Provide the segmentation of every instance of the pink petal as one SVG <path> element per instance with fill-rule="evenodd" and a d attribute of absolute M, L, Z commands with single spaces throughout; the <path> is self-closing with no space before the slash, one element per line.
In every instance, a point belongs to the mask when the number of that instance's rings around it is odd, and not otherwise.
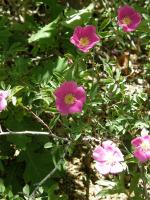
<path fill-rule="evenodd" d="M 75 104 L 71 105 L 68 109 L 69 113 L 75 113 L 82 112 L 83 103 L 81 101 L 77 100 L 76 100 Z"/>
<path fill-rule="evenodd" d="M 134 24 L 138 25 L 141 21 L 142 17 L 138 12 L 136 12 L 132 15 L 131 16 L 131 20 L 132 20 Z"/>
<path fill-rule="evenodd" d="M 145 140 L 148 140 L 150 143 L 150 135 L 147 135 L 143 136 L 144 141 Z"/>
<path fill-rule="evenodd" d="M 131 142 L 132 145 L 136 147 L 140 146 L 143 141 L 143 138 L 141 137 L 136 137 L 138 138 L 134 138 Z"/>
<path fill-rule="evenodd" d="M 109 173 L 110 171 L 111 166 L 110 165 L 105 163 L 106 162 L 102 163 L 96 162 L 96 165 L 95 166 L 97 170 L 100 174 L 105 175 Z"/>
<path fill-rule="evenodd" d="M 142 161 L 142 163 L 147 161 L 148 160 L 147 157 L 146 153 L 144 153 L 141 149 L 137 149 L 134 153 L 134 155 L 141 163 Z"/>
<path fill-rule="evenodd" d="M 115 163 L 115 164 L 111 166 L 110 171 L 110 173 L 114 174 L 122 172 L 124 169 L 122 165 L 118 162 Z"/>
<path fill-rule="evenodd" d="M 132 19 L 132 23 L 129 25 L 128 26 L 128 31 L 133 31 L 138 27 L 141 22 L 141 15 L 139 13 L 135 13 L 131 18 Z"/>
<path fill-rule="evenodd" d="M 70 39 L 71 44 L 72 43 L 79 48 L 79 50 L 85 53 L 89 51 L 94 45 L 100 41 L 99 35 L 98 37 L 96 34 L 96 27 L 92 25 L 90 25 L 83 27 L 79 26 L 75 28 L 73 35 Z M 80 44 L 80 39 L 83 37 L 87 37 L 89 40 L 89 45 L 85 46 L 84 46 Z"/>
<path fill-rule="evenodd" d="M 90 48 L 86 47 L 81 47 L 83 46 L 79 45 L 77 46 L 80 50 L 81 51 L 85 53 L 89 52 Z"/>
<path fill-rule="evenodd" d="M 102 145 L 107 152 L 111 152 L 113 154 L 116 150 L 116 144 L 109 140 L 105 141 L 102 143 Z"/>
<path fill-rule="evenodd" d="M 74 35 L 70 38 L 70 42 L 76 46 L 78 43 L 79 45 L 80 38 L 79 38 L 75 35 Z"/>
<path fill-rule="evenodd" d="M 77 100 L 76 101 L 73 105 L 66 105 L 63 100 L 62 102 L 60 99 L 56 99 L 56 106 L 59 112 L 63 114 L 63 115 L 67 115 L 68 114 L 82 112 L 83 103 Z"/>
<path fill-rule="evenodd" d="M 110 154 L 111 153 L 115 159 L 115 160 L 121 162 L 119 161 L 124 161 L 124 158 L 122 153 L 118 147 L 117 147 L 115 143 L 109 140 L 105 141 L 102 143 L 102 145 L 106 151 Z"/>
<path fill-rule="evenodd" d="M 119 8 L 118 11 L 118 19 L 121 20 L 125 17 L 128 16 L 129 16 L 129 17 L 135 13 L 135 10 L 131 7 L 127 5 L 124 6 Z"/>
<path fill-rule="evenodd" d="M 119 162 L 124 161 L 124 157 L 122 153 L 119 148 L 116 148 L 116 150 L 114 154 L 115 160 Z"/>
<path fill-rule="evenodd" d="M 150 160 L 150 150 L 146 152 L 147 161 L 148 160 Z"/>
<path fill-rule="evenodd" d="M 83 35 L 83 27 L 79 26 L 77 26 L 74 31 L 73 35 L 76 36 L 78 36 L 76 37 L 80 39 Z"/>
<path fill-rule="evenodd" d="M 4 110 L 5 109 L 7 105 L 7 102 L 4 98 L 0 100 L 0 112 Z"/>
<path fill-rule="evenodd" d="M 118 22 L 119 26 L 121 26 L 125 32 L 129 32 L 133 31 L 137 28 L 141 21 L 141 17 L 142 18 L 140 14 L 141 13 L 136 12 L 133 8 L 127 5 L 126 6 L 120 7 L 118 10 Z M 124 20 L 122 19 L 126 17 L 129 17 L 131 20 L 132 21 L 131 24 L 127 25 L 128 24 L 123 24 L 122 20 Z"/>
<path fill-rule="evenodd" d="M 0 97 L 5 98 L 7 98 L 9 94 L 8 91 L 0 90 Z"/>
<path fill-rule="evenodd" d="M 116 145 L 113 141 L 109 140 L 105 141 L 102 143 L 102 146 L 106 149 L 110 147 L 116 147 Z"/>
<path fill-rule="evenodd" d="M 100 41 L 100 37 L 95 34 L 94 34 L 90 36 L 89 37 L 90 41 L 93 46 L 99 42 Z"/>
<path fill-rule="evenodd" d="M 100 146 L 98 146 L 98 148 L 97 146 L 93 152 L 93 157 L 95 160 L 100 162 L 107 161 L 107 154 L 105 150 Z"/>
<path fill-rule="evenodd" d="M 85 36 L 89 36 L 94 34 L 95 32 L 96 34 L 96 27 L 92 25 L 88 25 L 85 27 L 83 27 L 83 35 Z"/>
<path fill-rule="evenodd" d="M 56 89 L 55 93 L 54 93 L 56 97 L 64 98 L 65 95 L 71 93 L 75 90 L 76 90 L 77 86 L 77 83 L 73 81 L 67 81 L 63 83 L 60 87 Z"/>
<path fill-rule="evenodd" d="M 78 87 L 76 82 L 72 81 L 65 81 L 60 87 L 56 89 L 55 93 L 56 99 L 56 107 L 59 112 L 65 115 L 72 113 L 82 112 L 82 108 L 84 103 L 85 103 L 86 98 L 86 94 L 85 90 L 81 87 Z M 74 103 L 70 105 L 67 105 L 64 101 L 64 99 L 67 94 L 72 94 L 76 99 Z"/>
<path fill-rule="evenodd" d="M 75 92 L 74 94 L 77 99 L 78 100 L 80 100 L 83 104 L 86 100 L 86 93 L 83 87 L 78 87 Z"/>

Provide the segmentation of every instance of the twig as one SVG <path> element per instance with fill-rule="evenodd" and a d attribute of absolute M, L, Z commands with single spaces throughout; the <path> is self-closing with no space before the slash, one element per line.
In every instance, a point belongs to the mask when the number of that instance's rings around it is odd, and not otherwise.
<path fill-rule="evenodd" d="M 39 187 L 45 183 L 57 170 L 60 163 L 61 163 L 65 156 L 68 150 L 68 148 L 70 144 L 68 145 L 66 146 L 68 147 L 66 147 L 64 152 L 57 164 L 56 164 L 54 169 L 43 178 L 37 185 L 29 197 L 29 199 L 27 200 L 34 200 L 35 198 L 36 193 L 39 189 Z"/>
<path fill-rule="evenodd" d="M 90 136 L 86 136 L 82 138 L 82 141 L 92 141 L 99 142 L 100 144 L 100 140 L 94 137 Z"/>
<path fill-rule="evenodd" d="M 25 131 L 17 131 L 19 132 L 15 131 L 10 131 L 4 132 L 0 130 L 0 136 L 11 135 L 46 135 L 52 137 L 56 139 L 62 140 L 67 142 L 70 141 L 66 138 L 60 137 L 53 134 L 54 135 L 50 135 L 50 133 L 48 132 L 32 131 L 27 131 L 29 130 Z"/>
<path fill-rule="evenodd" d="M 52 134 L 53 134 L 49 126 L 38 116 L 30 109 L 24 106 L 23 108 L 28 112 L 31 114 L 32 114 L 33 117 L 40 123 Z"/>
<path fill-rule="evenodd" d="M 53 133 L 49 126 L 38 116 L 32 111 L 28 108 L 24 106 L 23 107 L 24 109 L 31 114 L 32 114 L 33 117 L 41 124 L 49 131 L 49 136 L 56 139 L 61 140 L 68 142 L 69 140 L 66 138 L 60 137 L 54 134 Z"/>
<path fill-rule="evenodd" d="M 2 128 L 0 123 L 0 133 L 3 133 Z"/>
<path fill-rule="evenodd" d="M 45 132 L 31 131 L 25 130 L 27 131 L 22 131 L 16 132 L 18 131 L 14 132 L 16 131 L 8 131 L 6 132 L 0 131 L 0 136 L 7 135 L 45 135 L 49 136 L 49 132 Z"/>

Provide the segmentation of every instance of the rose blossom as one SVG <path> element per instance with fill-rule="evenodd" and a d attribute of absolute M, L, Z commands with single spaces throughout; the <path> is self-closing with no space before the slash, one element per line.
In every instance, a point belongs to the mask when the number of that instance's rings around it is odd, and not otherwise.
<path fill-rule="evenodd" d="M 134 155 L 139 161 L 143 163 L 149 160 L 150 160 L 150 135 L 144 135 L 146 136 L 142 136 L 134 138 L 131 142 L 131 143 L 135 148 Z"/>
<path fill-rule="evenodd" d="M 85 53 L 89 51 L 92 47 L 100 41 L 100 39 L 98 35 L 96 34 L 96 30 L 95 26 L 91 25 L 88 25 L 84 27 L 78 26 L 75 28 L 73 35 L 70 39 L 70 42 L 79 48 L 80 50 L 81 51 Z"/>
<path fill-rule="evenodd" d="M 131 7 L 127 5 L 124 6 L 119 8 L 118 11 L 118 22 L 119 26 L 121 26 L 125 32 L 130 32 L 135 30 L 139 25 L 141 21 L 141 17 L 142 18 L 140 14 Z"/>
<path fill-rule="evenodd" d="M 93 157 L 96 162 L 96 168 L 101 174 L 105 175 L 109 173 L 115 174 L 123 171 L 124 169 L 123 164 L 122 166 L 121 162 L 124 161 L 123 155 L 120 150 L 116 145 L 116 144 L 109 140 L 102 143 L 102 146 L 97 146 L 93 152 Z"/>
<path fill-rule="evenodd" d="M 6 99 L 8 96 L 8 92 L 3 90 L 0 90 L 0 112 L 1 112 L 6 108 L 7 104 L 7 100 Z"/>
<path fill-rule="evenodd" d="M 76 82 L 72 81 L 65 81 L 60 87 L 56 89 L 55 93 L 56 99 L 56 106 L 59 112 L 65 115 L 72 113 L 82 112 L 82 108 L 86 100 L 86 93 L 83 87 L 78 87 Z"/>

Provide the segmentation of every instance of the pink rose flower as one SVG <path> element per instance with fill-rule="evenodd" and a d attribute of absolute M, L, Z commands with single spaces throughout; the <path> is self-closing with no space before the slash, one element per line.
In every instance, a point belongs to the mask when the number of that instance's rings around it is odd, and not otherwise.
<path fill-rule="evenodd" d="M 119 8 L 118 11 L 118 22 L 119 26 L 121 26 L 125 32 L 130 32 L 135 30 L 139 25 L 141 21 L 141 17 L 142 18 L 140 14 L 141 13 L 136 12 L 133 8 L 127 5 L 124 6 Z"/>
<path fill-rule="evenodd" d="M 70 42 L 79 48 L 80 50 L 81 51 L 85 53 L 89 51 L 92 47 L 100 41 L 100 39 L 98 35 L 96 34 L 96 30 L 95 26 L 89 25 L 84 27 L 78 26 L 76 27 L 74 31 L 73 35 L 70 39 Z"/>
<path fill-rule="evenodd" d="M 78 87 L 76 82 L 72 81 L 65 81 L 60 87 L 56 89 L 55 93 L 56 99 L 56 106 L 59 112 L 63 114 L 63 115 L 67 115 L 68 114 L 82 112 L 82 108 L 84 103 L 85 103 L 86 99 L 86 93 L 83 87 Z"/>
<path fill-rule="evenodd" d="M 7 100 L 6 99 L 8 96 L 8 92 L 6 91 L 0 90 L 0 112 L 1 112 L 6 108 L 7 104 Z"/>
<path fill-rule="evenodd" d="M 150 160 L 150 135 L 144 135 L 146 136 L 141 136 L 133 139 L 131 142 L 131 143 L 135 148 L 134 155 L 139 161 L 143 163 L 149 160 Z"/>
<path fill-rule="evenodd" d="M 115 174 L 123 171 L 124 169 L 123 165 L 120 162 L 124 161 L 124 159 L 123 155 L 117 146 L 111 141 L 109 140 L 104 142 L 103 141 L 102 146 L 97 146 L 93 152 L 93 157 L 96 162 L 96 168 L 101 174 L 105 175 L 109 173 Z"/>

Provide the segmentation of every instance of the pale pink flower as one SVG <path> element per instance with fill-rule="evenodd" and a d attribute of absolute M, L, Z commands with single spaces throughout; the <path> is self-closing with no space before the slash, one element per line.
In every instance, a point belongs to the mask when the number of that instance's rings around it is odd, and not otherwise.
<path fill-rule="evenodd" d="M 135 30 L 139 25 L 141 21 L 141 17 L 142 18 L 140 14 L 131 7 L 127 5 L 124 6 L 119 8 L 118 11 L 118 24 L 122 27 L 125 32 L 130 32 Z"/>
<path fill-rule="evenodd" d="M 144 135 L 146 136 L 141 136 L 133 139 L 131 142 L 131 143 L 135 148 L 134 155 L 139 161 L 143 163 L 149 160 L 150 160 L 150 135 Z"/>
<path fill-rule="evenodd" d="M 115 174 L 123 171 L 124 169 L 123 165 L 120 163 L 125 160 L 124 159 L 123 155 L 120 150 L 116 145 L 116 144 L 109 140 L 104 142 L 103 141 L 102 146 L 97 146 L 93 152 L 93 157 L 96 162 L 96 168 L 101 174 L 105 175 L 109 173 Z"/>
<path fill-rule="evenodd" d="M 6 91 L 0 90 L 0 112 L 1 112 L 6 108 L 7 104 L 7 100 L 6 99 L 8 96 L 8 92 Z"/>
<path fill-rule="evenodd" d="M 70 39 L 70 42 L 79 48 L 79 50 L 85 53 L 89 51 L 93 46 L 97 44 L 100 40 L 99 36 L 96 33 L 96 27 L 92 25 L 88 25 L 84 27 L 78 26 L 75 28 L 73 35 Z"/>
<path fill-rule="evenodd" d="M 65 81 L 60 87 L 56 89 L 55 93 L 56 99 L 56 106 L 59 112 L 63 114 L 63 115 L 67 115 L 68 114 L 82 112 L 82 108 L 86 100 L 86 93 L 83 87 L 78 87 L 76 82 L 72 81 Z"/>

